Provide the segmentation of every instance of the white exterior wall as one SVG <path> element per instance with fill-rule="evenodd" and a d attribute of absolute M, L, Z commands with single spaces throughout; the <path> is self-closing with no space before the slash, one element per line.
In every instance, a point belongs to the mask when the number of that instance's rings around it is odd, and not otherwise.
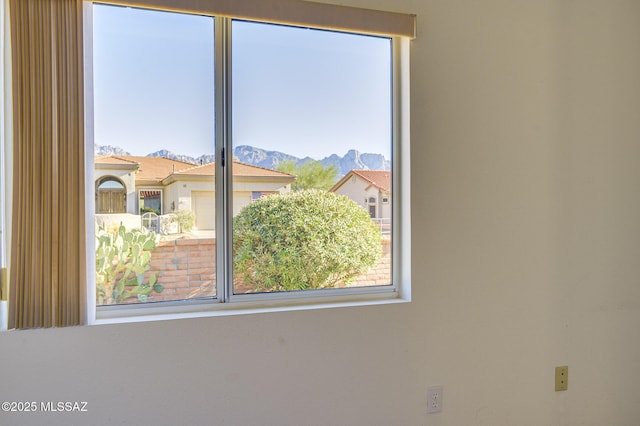
<path fill-rule="evenodd" d="M 346 182 L 335 191 L 338 194 L 344 195 L 356 202 L 357 204 L 366 209 L 368 204 L 365 200 L 369 197 L 375 195 L 371 195 L 366 192 L 365 189 L 368 184 L 363 180 L 355 176 L 351 176 Z"/>
<path fill-rule="evenodd" d="M 163 211 L 165 215 L 173 211 L 178 209 L 178 194 L 177 196 L 178 188 L 173 185 L 168 185 L 164 187 L 163 198 Z"/>
<path fill-rule="evenodd" d="M 188 209 L 192 210 L 191 199 L 191 191 L 214 191 L 214 183 L 211 181 L 206 182 L 190 181 L 183 181 L 174 182 L 166 186 L 166 197 L 164 202 L 167 209 L 166 212 L 169 214 L 171 202 L 175 202 L 175 210 Z M 233 187 L 234 215 L 243 207 L 251 202 L 251 193 L 254 191 L 267 192 L 285 192 L 290 191 L 290 185 L 282 185 L 281 183 L 273 182 L 253 181 L 251 182 L 236 182 Z"/>
<path fill-rule="evenodd" d="M 359 177 L 354 175 L 352 176 L 339 187 L 335 191 L 335 193 L 347 196 L 354 201 L 368 212 L 370 204 L 369 200 L 372 196 L 375 200 L 376 212 L 375 218 L 380 219 L 382 218 L 387 219 L 391 218 L 391 196 L 389 195 L 385 195 L 377 188 L 371 185 L 370 183 Z M 388 197 L 390 201 L 388 204 L 382 204 L 382 197 Z"/>
<path fill-rule="evenodd" d="M 392 198 L 390 194 L 379 192 L 378 195 L 378 200 L 380 211 L 380 218 L 386 219 L 390 219 L 392 214 Z M 382 199 L 386 197 L 388 199 L 388 203 L 384 203 Z"/>
<path fill-rule="evenodd" d="M 171 202 L 175 202 L 175 210 L 194 210 L 191 201 L 191 191 L 214 191 L 215 185 L 213 181 L 177 181 L 167 185 L 167 187 L 169 196 L 166 202 L 169 206 L 168 212 L 172 211 L 170 209 Z"/>
<path fill-rule="evenodd" d="M 284 185 L 278 182 L 271 182 L 259 180 L 254 181 L 234 181 L 233 186 L 233 191 L 269 191 L 286 192 L 290 191 L 290 184 Z"/>

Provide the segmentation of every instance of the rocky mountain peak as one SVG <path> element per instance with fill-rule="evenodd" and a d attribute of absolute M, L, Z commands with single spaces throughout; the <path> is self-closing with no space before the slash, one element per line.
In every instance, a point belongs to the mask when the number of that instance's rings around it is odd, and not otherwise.
<path fill-rule="evenodd" d="M 343 157 L 334 154 L 319 160 L 325 167 L 335 166 L 338 171 L 339 178 L 345 175 L 351 170 L 390 170 L 390 161 L 380 154 L 368 153 L 363 153 L 351 148 Z M 240 162 L 270 169 L 276 169 L 281 162 L 288 161 L 294 161 L 297 165 L 313 160 L 309 157 L 301 158 L 277 151 L 267 150 L 247 145 L 241 145 L 234 148 L 233 156 Z M 154 157 L 162 157 L 194 164 L 206 164 L 214 161 L 214 154 L 205 154 L 196 158 L 185 155 L 177 154 L 165 149 L 161 149 L 147 155 Z M 95 149 L 96 155 L 131 155 L 120 147 L 96 145 Z"/>

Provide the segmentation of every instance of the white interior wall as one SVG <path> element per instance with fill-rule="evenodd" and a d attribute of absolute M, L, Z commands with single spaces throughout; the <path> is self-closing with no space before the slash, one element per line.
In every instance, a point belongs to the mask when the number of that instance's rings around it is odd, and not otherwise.
<path fill-rule="evenodd" d="M 640 2 L 620 0 L 349 0 L 342 3 L 418 14 L 419 36 L 412 46 L 413 303 L 398 305 L 306 311 L 161 322 L 0 333 L 0 400 L 33 401 L 89 401 L 88 414 L 0 414 L 1 424 L 75 424 L 382 425 L 598 425 L 640 425 L 640 260 L 640 116 Z M 425 414 L 426 386 L 444 385 L 444 411 L 439 414 Z M 569 364 L 569 391 L 553 392 L 553 368 Z"/>

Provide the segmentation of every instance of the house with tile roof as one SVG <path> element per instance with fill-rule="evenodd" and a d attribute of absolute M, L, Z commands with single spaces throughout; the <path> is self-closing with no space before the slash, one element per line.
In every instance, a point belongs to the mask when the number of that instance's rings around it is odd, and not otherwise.
<path fill-rule="evenodd" d="M 161 215 L 181 210 L 190 210 L 195 213 L 197 230 L 211 230 L 215 228 L 215 163 L 200 165 L 159 157 L 112 155 L 96 157 L 94 171 L 96 202 L 95 209 L 97 214 L 131 214 L 136 215 L 151 212 Z M 234 215 L 253 200 L 268 194 L 290 191 L 292 182 L 296 179 L 294 175 L 234 161 L 232 166 L 233 184 L 233 211 Z"/>
<path fill-rule="evenodd" d="M 387 170 L 351 170 L 330 189 L 330 191 L 347 196 L 368 211 L 370 216 L 374 219 L 383 220 L 391 218 L 391 171 Z"/>

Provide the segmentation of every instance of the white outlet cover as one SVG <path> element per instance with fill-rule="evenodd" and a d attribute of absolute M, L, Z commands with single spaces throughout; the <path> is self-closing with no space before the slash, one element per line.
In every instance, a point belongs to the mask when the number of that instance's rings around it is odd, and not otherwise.
<path fill-rule="evenodd" d="M 427 413 L 437 413 L 442 411 L 443 395 L 443 386 L 434 386 L 428 388 L 427 393 Z"/>

